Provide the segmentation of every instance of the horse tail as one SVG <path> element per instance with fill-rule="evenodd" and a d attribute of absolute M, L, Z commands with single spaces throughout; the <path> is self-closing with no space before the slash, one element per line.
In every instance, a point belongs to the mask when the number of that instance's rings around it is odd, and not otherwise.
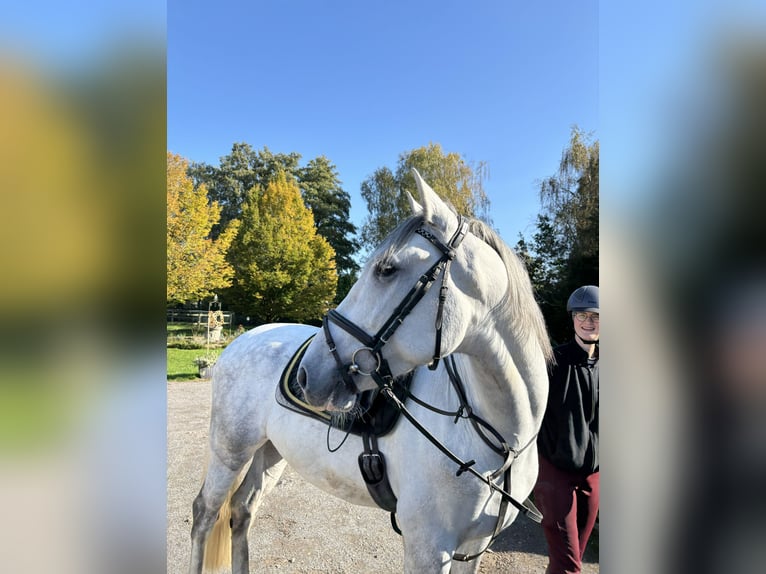
<path fill-rule="evenodd" d="M 210 532 L 205 545 L 203 572 L 217 572 L 230 569 L 231 565 L 232 542 L 230 522 L 231 518 L 231 498 L 238 485 L 238 481 L 235 481 L 221 507 L 213 527 Z"/>
<path fill-rule="evenodd" d="M 232 540 L 231 533 L 231 502 L 233 494 L 241 484 L 244 473 L 244 468 L 231 485 L 217 515 L 216 520 L 208 535 L 205 543 L 203 565 L 203 573 L 215 573 L 231 569 Z M 205 463 L 204 475 L 208 473 L 209 457 Z"/>

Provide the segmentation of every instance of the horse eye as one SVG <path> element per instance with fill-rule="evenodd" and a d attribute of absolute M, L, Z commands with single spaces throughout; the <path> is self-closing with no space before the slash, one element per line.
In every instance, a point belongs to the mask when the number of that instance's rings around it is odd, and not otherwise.
<path fill-rule="evenodd" d="M 397 267 L 389 262 L 379 262 L 376 266 L 376 274 L 380 277 L 384 278 L 388 278 L 394 275 L 398 271 Z"/>

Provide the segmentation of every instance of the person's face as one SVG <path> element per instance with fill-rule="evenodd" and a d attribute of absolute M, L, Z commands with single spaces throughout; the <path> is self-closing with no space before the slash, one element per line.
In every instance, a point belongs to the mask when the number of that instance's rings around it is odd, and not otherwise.
<path fill-rule="evenodd" d="M 576 333 L 583 341 L 590 342 L 594 342 L 598 340 L 599 336 L 599 314 L 592 312 L 577 311 L 572 313 L 572 317 L 574 328 Z"/>

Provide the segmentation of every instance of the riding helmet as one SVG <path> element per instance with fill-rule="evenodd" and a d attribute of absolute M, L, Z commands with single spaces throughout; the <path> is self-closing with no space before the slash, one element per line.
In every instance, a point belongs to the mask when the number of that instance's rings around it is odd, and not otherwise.
<path fill-rule="evenodd" d="M 599 290 L 598 286 L 588 285 L 580 287 L 573 292 L 570 296 L 567 303 L 567 312 L 576 311 L 599 312 Z"/>

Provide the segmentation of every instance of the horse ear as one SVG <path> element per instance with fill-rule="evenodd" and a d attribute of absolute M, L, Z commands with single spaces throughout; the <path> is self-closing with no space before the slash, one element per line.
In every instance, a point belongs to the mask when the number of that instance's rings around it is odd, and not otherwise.
<path fill-rule="evenodd" d="M 427 183 L 423 179 L 416 169 L 412 167 L 412 172 L 416 182 L 421 199 L 422 209 L 425 219 L 433 224 L 440 225 L 445 229 L 449 226 L 450 216 L 454 216 L 450 209 Z"/>
<path fill-rule="evenodd" d="M 424 212 L 422 205 L 415 200 L 413 196 L 409 192 L 405 192 L 407 196 L 410 207 L 413 215 L 418 215 Z"/>

